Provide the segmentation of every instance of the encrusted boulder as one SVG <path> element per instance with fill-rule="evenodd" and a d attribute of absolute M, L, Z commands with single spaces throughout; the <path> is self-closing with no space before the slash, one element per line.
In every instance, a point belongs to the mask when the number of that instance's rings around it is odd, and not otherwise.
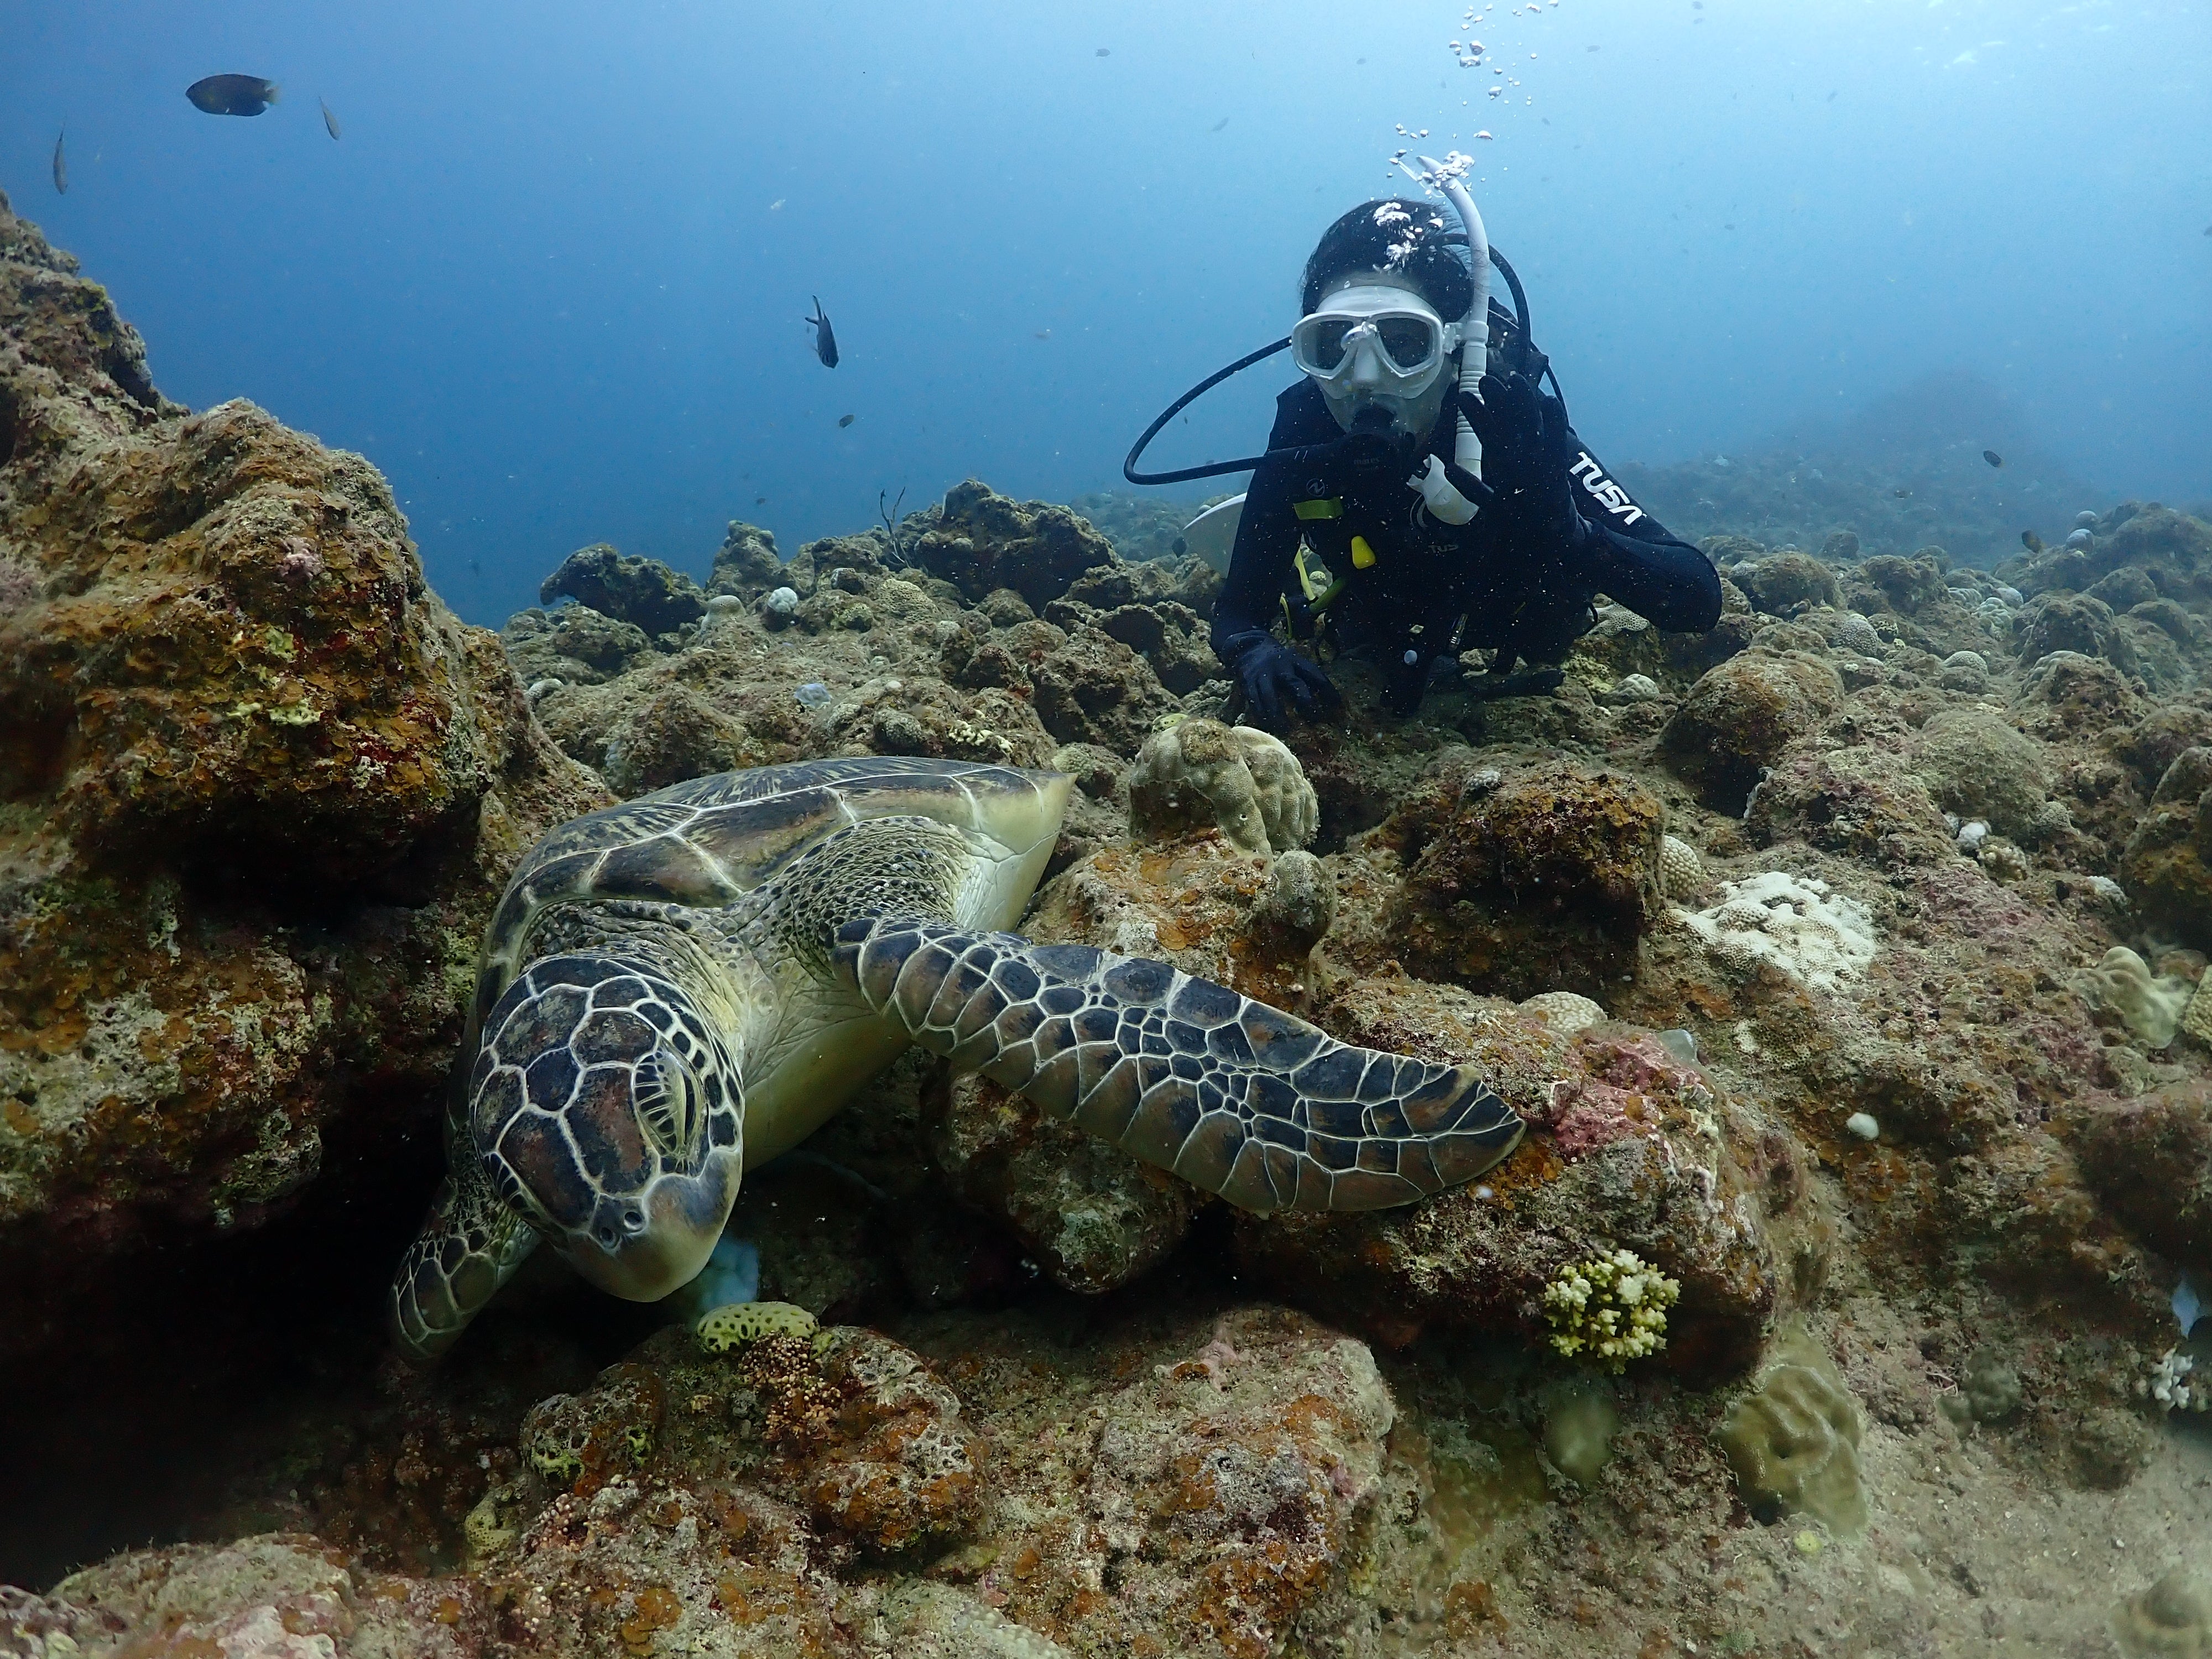
<path fill-rule="evenodd" d="M 1634 965 L 1638 939 L 1662 908 L 1660 860 L 1666 815 L 1658 797 L 1625 775 L 1557 763 L 1499 775 L 1456 757 L 1445 763 L 1365 844 L 1394 851 L 1404 866 L 1404 883 L 1381 917 L 1372 951 L 1386 951 L 1417 976 L 1515 998 L 1563 988 L 1599 997 Z"/>
<path fill-rule="evenodd" d="M 1864 561 L 1859 570 L 1861 580 L 1851 596 L 1860 603 L 1856 608 L 1887 610 L 1905 617 L 1914 617 L 1947 600 L 1949 596 L 1944 577 L 1944 562 L 1926 550 L 1910 558 L 1894 555 L 1880 555 Z"/>
<path fill-rule="evenodd" d="M 1790 754 L 1781 759 L 1760 784 L 1746 820 L 1748 835 L 1759 845 L 1794 839 L 1832 852 L 1886 863 L 1927 864 L 1954 855 L 1954 838 L 1926 781 L 1911 762 L 1884 748 L 1863 744 L 1834 750 Z"/>
<path fill-rule="evenodd" d="M 1180 710 L 1145 660 L 1127 645 L 1096 627 L 1079 628 L 1063 644 L 1048 652 L 1030 672 L 1036 715 L 1057 742 L 1094 744 L 1133 757 L 1161 720 Z"/>
<path fill-rule="evenodd" d="M 0 869 L 0 1268 L 19 1295 L 0 1349 L 38 1341 L 61 1308 L 86 1341 L 82 1313 L 136 1246 L 198 1241 L 255 1224 L 309 1188 L 331 1147 L 385 1149 L 435 1122 L 440 1082 L 459 1034 L 477 937 L 508 866 L 544 828 L 605 802 L 599 782 L 549 745 L 494 635 L 460 624 L 431 592 L 386 481 L 361 457 L 329 451 L 242 401 L 190 415 L 135 384 L 135 341 L 97 289 L 0 204 L 0 398 L 9 451 L 0 473 L 0 547 L 25 578 L 0 620 L 0 786 L 11 825 Z"/>
<path fill-rule="evenodd" d="M 1723 663 L 1698 680 L 1662 734 L 1662 745 L 1673 768 L 1716 810 L 1740 813 L 1764 770 L 1774 765 L 1793 743 L 1817 736 L 1842 705 L 1844 687 L 1834 666 L 1822 659 L 1799 652 L 1776 653 L 1753 649 Z"/>
<path fill-rule="evenodd" d="M 777 547 L 773 532 L 741 520 L 730 520 L 722 545 L 716 551 L 705 591 L 710 596 L 728 594 L 751 601 L 788 582 L 787 568 Z"/>
<path fill-rule="evenodd" d="M 2166 1260 L 2186 1263 L 2212 1263 L 2212 1095 L 2200 1079 L 2137 1097 L 2101 1103 L 2090 1111 L 2075 1139 L 2075 1156 L 2084 1176 L 2116 1215 Z"/>
<path fill-rule="evenodd" d="M 974 1074 L 941 1077 L 923 1100 L 932 1128 L 932 1156 L 962 1200 L 1009 1229 L 1049 1279 L 1066 1289 L 1090 1293 L 1112 1289 L 1150 1271 L 1182 1243 L 1206 1194 L 1065 1122 L 1044 1115 L 1029 1102 Z"/>
<path fill-rule="evenodd" d="M 1095 568 L 1121 562 L 1110 544 L 1087 521 L 1066 507 L 1040 502 L 1016 503 L 972 478 L 950 489 L 934 521 L 917 540 L 912 556 L 923 568 L 953 583 L 972 603 L 1000 587 L 1014 590 L 1036 611 L 1066 592 L 1078 577 Z"/>
<path fill-rule="evenodd" d="M 1553 1020 L 1534 1006 L 1514 1009 L 1443 988 L 1375 978 L 1340 988 L 1321 1018 L 1342 1039 L 1481 1066 L 1501 1097 L 1532 1126 L 1520 1149 L 1478 1182 L 1408 1207 L 1358 1214 L 1235 1216 L 1239 1264 L 1273 1290 L 1380 1340 L 1401 1345 L 1431 1326 L 1458 1326 L 1539 1340 L 1546 1328 L 1544 1291 L 1563 1271 L 1601 1249 L 1628 1249 L 1680 1285 L 1659 1364 L 1700 1378 L 1729 1374 L 1753 1356 L 1778 1292 L 1778 1250 L 1768 1237 L 1769 1218 L 1789 1208 L 1805 1178 L 1796 1155 L 1756 1110 L 1673 1054 L 1653 1034 L 1620 1025 Z"/>
<path fill-rule="evenodd" d="M 568 605 L 548 611 L 534 607 L 514 614 L 501 629 L 501 643 L 526 686 L 550 681 L 574 686 L 599 684 L 653 659 L 653 643 L 641 629 L 581 605 Z"/>
<path fill-rule="evenodd" d="M 1759 611 L 1774 616 L 1788 617 L 1814 606 L 1839 607 L 1841 602 L 1834 570 L 1829 563 L 1796 550 L 1787 550 L 1736 569 L 1734 578 Z"/>
<path fill-rule="evenodd" d="M 624 556 L 611 544 L 597 544 L 574 552 L 540 585 L 539 604 L 551 606 L 558 599 L 568 598 L 605 615 L 635 625 L 648 635 L 658 636 L 701 619 L 706 610 L 706 596 L 693 580 L 658 561 L 637 556 Z"/>
<path fill-rule="evenodd" d="M 2000 834 L 2027 842 L 2043 839 L 2039 817 L 2052 781 L 2042 744 L 2025 736 L 1997 714 L 1978 706 L 1939 711 L 1923 725 L 1912 745 L 1911 762 L 1939 805 L 1963 818 L 1984 820 Z"/>
<path fill-rule="evenodd" d="M 2178 755 L 2159 782 L 2148 808 L 2128 841 L 2121 861 L 2120 879 L 2138 908 L 2157 917 L 2182 941 L 2199 949 L 2212 949 L 2212 748 L 2194 747 Z"/>
<path fill-rule="evenodd" d="M 2109 605 L 2101 599 L 2087 595 L 2047 593 L 2034 599 L 2020 612 L 2015 623 L 2021 661 L 2032 665 L 2054 652 L 2068 651 L 2106 660 L 2124 674 L 2134 673 L 2139 666 L 2134 646 Z"/>

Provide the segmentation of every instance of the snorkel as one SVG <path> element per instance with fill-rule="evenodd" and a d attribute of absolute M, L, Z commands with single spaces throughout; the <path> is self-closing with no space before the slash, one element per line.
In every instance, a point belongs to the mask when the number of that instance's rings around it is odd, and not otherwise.
<path fill-rule="evenodd" d="M 1472 158 L 1455 151 L 1443 162 L 1421 155 L 1421 171 L 1416 173 L 1401 160 L 1397 165 L 1418 183 L 1443 193 L 1460 219 L 1469 245 L 1469 270 L 1474 296 L 1461 329 L 1460 391 L 1473 397 L 1487 369 L 1490 252 L 1485 225 L 1462 179 Z M 1472 520 L 1478 508 L 1452 484 L 1439 459 L 1430 454 L 1421 472 L 1408 483 L 1420 492 L 1426 511 L 1443 522 L 1461 526 Z M 1463 410 L 1457 414 L 1454 449 L 1455 465 L 1476 479 L 1480 477 L 1481 446 Z"/>

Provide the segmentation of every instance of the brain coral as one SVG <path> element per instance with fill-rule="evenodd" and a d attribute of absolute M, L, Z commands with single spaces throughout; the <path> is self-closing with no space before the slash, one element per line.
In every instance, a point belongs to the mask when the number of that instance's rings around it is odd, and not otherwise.
<path fill-rule="evenodd" d="M 1265 732 L 1204 719 L 1185 719 L 1146 739 L 1129 777 L 1132 823 L 1140 835 L 1172 834 L 1188 827 L 1215 826 L 1240 848 L 1266 856 L 1302 848 L 1312 840 L 1319 824 L 1316 795 L 1296 757 L 1278 739 Z"/>
<path fill-rule="evenodd" d="M 1717 1434 L 1747 1506 L 1763 1520 L 1774 1521 L 1792 1511 L 1808 1513 L 1839 1534 L 1854 1535 L 1864 1529 L 1868 1516 L 1857 1455 L 1862 1430 L 1860 1415 L 1833 1362 L 1800 1323 L 1778 1338 L 1753 1391 L 1739 1397 L 1729 1407 Z"/>

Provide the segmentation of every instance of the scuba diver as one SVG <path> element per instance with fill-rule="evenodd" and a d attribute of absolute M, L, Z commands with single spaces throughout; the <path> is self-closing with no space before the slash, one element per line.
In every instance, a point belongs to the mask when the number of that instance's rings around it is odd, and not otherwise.
<path fill-rule="evenodd" d="M 1342 216 L 1323 235 L 1304 270 L 1301 318 L 1288 337 L 1194 387 L 1140 439 L 1124 471 L 1136 483 L 1164 483 L 1252 468 L 1247 495 L 1206 514 L 1236 514 L 1234 550 L 1212 617 L 1212 648 L 1233 672 L 1251 719 L 1279 730 L 1289 711 L 1317 720 L 1342 703 L 1321 662 L 1355 653 L 1377 663 L 1388 712 L 1410 716 L 1438 668 L 1479 647 L 1492 653 L 1487 672 L 1466 682 L 1472 694 L 1490 697 L 1551 692 L 1565 678 L 1556 664 L 1594 623 L 1593 596 L 1602 593 L 1668 631 L 1706 631 L 1721 615 L 1720 578 L 1700 550 L 1672 536 L 1612 479 L 1572 428 L 1547 359 L 1528 337 L 1525 296 L 1510 265 L 1491 251 L 1480 218 L 1452 169 L 1426 163 L 1464 227 L 1455 231 L 1435 203 L 1401 198 L 1367 203 Z M 1304 378 L 1280 394 L 1266 455 L 1170 473 L 1137 474 L 1133 464 L 1161 425 L 1212 385 L 1286 345 Z M 1491 264 L 1506 276 L 1516 313 L 1489 301 Z"/>

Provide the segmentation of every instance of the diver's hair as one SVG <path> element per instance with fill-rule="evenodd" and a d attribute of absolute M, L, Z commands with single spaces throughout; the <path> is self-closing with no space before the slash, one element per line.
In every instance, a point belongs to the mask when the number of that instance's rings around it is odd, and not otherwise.
<path fill-rule="evenodd" d="M 1407 198 L 1370 201 L 1344 214 L 1326 230 L 1304 267 L 1301 286 L 1302 313 L 1315 312 L 1328 288 L 1344 276 L 1364 271 L 1387 271 L 1407 279 L 1445 320 L 1463 317 L 1472 303 L 1474 291 L 1464 252 L 1466 236 L 1448 209 L 1433 203 Z"/>

